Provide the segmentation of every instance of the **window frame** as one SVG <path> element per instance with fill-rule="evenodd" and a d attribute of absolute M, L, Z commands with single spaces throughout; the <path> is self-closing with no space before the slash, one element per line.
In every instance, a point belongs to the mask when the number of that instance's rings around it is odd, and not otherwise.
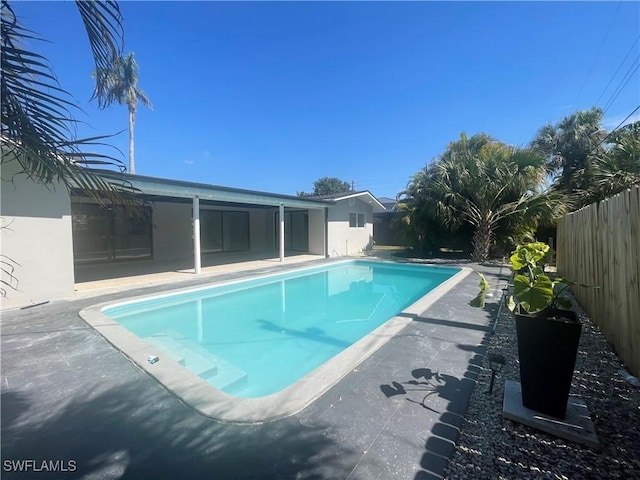
<path fill-rule="evenodd" d="M 366 228 L 366 217 L 365 213 L 357 212 L 349 212 L 349 228 Z"/>

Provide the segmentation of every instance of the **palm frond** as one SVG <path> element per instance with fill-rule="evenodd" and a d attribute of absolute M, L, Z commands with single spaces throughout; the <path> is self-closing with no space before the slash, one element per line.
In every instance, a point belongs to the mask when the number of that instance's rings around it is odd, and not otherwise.
<path fill-rule="evenodd" d="M 136 100 L 142 103 L 147 107 L 151 109 L 153 109 L 153 105 L 151 101 L 148 97 L 145 92 L 140 89 L 136 87 L 135 90 L 135 94 Z"/>
<path fill-rule="evenodd" d="M 16 268 L 21 266 L 20 264 L 10 257 L 4 254 L 0 254 L 0 297 L 7 297 L 7 288 L 18 291 L 19 281 L 15 274 Z M 12 232 L 10 226 L 15 219 L 8 221 L 3 217 L 0 217 L 0 231 L 6 232 L 7 231 Z"/>
<path fill-rule="evenodd" d="M 1 70 L 2 121 L 1 134 L 2 164 L 17 162 L 21 173 L 25 174 L 35 182 L 49 186 L 61 181 L 68 189 L 79 188 L 98 201 L 116 203 L 131 203 L 130 186 L 127 181 L 108 181 L 88 167 L 115 167 L 122 173 L 125 169 L 123 162 L 112 156 L 91 152 L 95 148 L 103 144 L 108 135 L 82 139 L 76 139 L 75 120 L 71 112 L 77 109 L 70 96 L 58 83 L 46 58 L 24 46 L 28 40 L 40 40 L 35 34 L 21 26 L 7 0 L 2 0 L 1 38 Z M 87 28 L 90 33 L 92 48 L 100 54 L 96 59 L 96 63 L 104 61 L 103 56 L 116 47 L 110 32 L 117 28 L 113 23 L 118 17 L 108 17 L 109 12 L 117 11 L 110 1 L 103 5 L 98 2 L 78 2 Z M 92 21 L 89 17 L 92 13 L 101 17 Z M 107 43 L 99 48 L 100 39 Z"/>
<path fill-rule="evenodd" d="M 113 64 L 115 59 L 120 57 L 123 49 L 124 35 L 122 24 L 123 19 L 117 2 L 112 0 L 100 1 L 94 1 L 76 0 L 76 4 L 87 33 L 88 38 L 92 51 L 95 64 L 95 71 L 107 71 Z M 102 92 L 102 85 L 97 81 L 92 98 L 101 98 Z"/>

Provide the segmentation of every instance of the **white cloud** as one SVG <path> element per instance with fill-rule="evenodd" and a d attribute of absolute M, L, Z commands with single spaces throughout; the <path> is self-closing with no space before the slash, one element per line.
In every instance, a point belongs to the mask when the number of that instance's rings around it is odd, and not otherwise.
<path fill-rule="evenodd" d="M 212 156 L 210 151 L 205 149 L 197 152 L 193 153 L 190 158 L 183 160 L 183 163 L 187 165 L 193 165 L 196 163 L 202 163 L 203 160 L 206 161 L 213 157 Z"/>

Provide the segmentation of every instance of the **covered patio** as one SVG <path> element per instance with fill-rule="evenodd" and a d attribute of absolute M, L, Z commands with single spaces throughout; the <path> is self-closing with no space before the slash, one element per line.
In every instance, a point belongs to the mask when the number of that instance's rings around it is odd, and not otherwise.
<path fill-rule="evenodd" d="M 139 192 L 138 196 L 145 204 L 142 215 L 138 218 L 118 207 L 99 205 L 80 195 L 71 195 L 75 291 L 80 293 L 99 287 L 130 284 L 132 278 L 149 286 L 165 280 L 174 281 L 195 275 L 212 275 L 225 271 L 225 265 L 249 269 L 284 261 L 301 261 L 300 257 L 325 258 L 327 253 L 327 209 L 333 202 L 325 200 L 310 199 L 217 186 L 139 176 L 126 176 L 126 181 Z"/>

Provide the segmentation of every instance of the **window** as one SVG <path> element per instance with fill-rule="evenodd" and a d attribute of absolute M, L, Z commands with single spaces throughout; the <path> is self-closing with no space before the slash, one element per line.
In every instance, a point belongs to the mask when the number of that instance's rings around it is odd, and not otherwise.
<path fill-rule="evenodd" d="M 72 227 L 74 258 L 75 263 L 148 258 L 152 257 L 152 234 L 151 211 L 149 207 L 140 207 L 139 211 L 133 213 L 125 211 L 122 207 L 112 206 L 104 206 L 92 203 L 72 202 Z"/>
<path fill-rule="evenodd" d="M 365 227 L 365 214 L 363 213 L 350 213 L 349 216 L 349 226 L 352 228 L 361 228 Z"/>

